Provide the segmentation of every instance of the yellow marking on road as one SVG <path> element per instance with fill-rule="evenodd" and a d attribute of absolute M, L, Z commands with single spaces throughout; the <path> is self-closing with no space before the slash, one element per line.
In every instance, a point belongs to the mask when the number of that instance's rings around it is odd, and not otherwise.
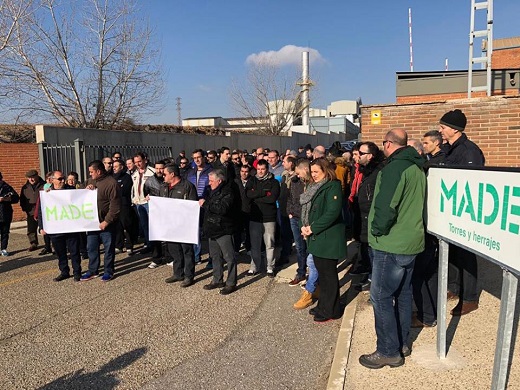
<path fill-rule="evenodd" d="M 44 275 L 50 274 L 55 272 L 55 270 L 46 270 L 48 271 L 43 271 L 38 273 L 30 274 L 24 277 L 11 280 L 1 283 L 0 282 L 0 287 L 2 287 L 21 282 L 37 278 Z"/>

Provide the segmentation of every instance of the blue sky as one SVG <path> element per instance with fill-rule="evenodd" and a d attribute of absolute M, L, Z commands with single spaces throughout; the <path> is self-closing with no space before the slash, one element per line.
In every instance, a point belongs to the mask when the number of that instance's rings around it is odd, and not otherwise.
<path fill-rule="evenodd" d="M 162 50 L 162 63 L 166 73 L 167 105 L 161 114 L 143 119 L 149 123 L 177 123 L 176 97 L 182 98 L 182 117 L 224 116 L 229 117 L 236 115 L 230 103 L 229 92 L 233 80 L 244 80 L 249 56 L 263 52 L 278 51 L 288 45 L 312 48 L 310 75 L 316 86 L 311 91 L 311 107 L 324 108 L 332 101 L 362 99 L 364 104 L 395 103 L 395 72 L 409 71 L 408 8 L 412 8 L 414 65 L 414 71 L 435 71 L 444 69 L 445 58 L 449 58 L 449 70 L 467 69 L 471 0 L 364 0 L 324 0 L 320 1 L 298 0 L 139 0 L 143 15 L 155 29 L 156 39 Z M 494 38 L 520 36 L 520 0 L 499 0 L 494 2 Z M 477 28 L 485 28 L 485 11 L 478 11 Z M 296 54 L 293 63 L 299 63 L 301 56 Z"/>

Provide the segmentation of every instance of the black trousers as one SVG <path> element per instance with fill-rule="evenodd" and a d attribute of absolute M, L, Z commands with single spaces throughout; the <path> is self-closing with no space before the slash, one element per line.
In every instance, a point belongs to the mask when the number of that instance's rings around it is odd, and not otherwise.
<path fill-rule="evenodd" d="M 61 274 L 66 275 L 70 275 L 70 270 L 68 262 L 67 250 L 70 254 L 74 275 L 81 275 L 81 261 L 79 249 L 79 233 L 68 233 L 66 234 L 60 234 L 50 235 L 50 238 L 58 259 L 58 264 Z"/>
<path fill-rule="evenodd" d="M 10 227 L 11 222 L 9 221 L 7 222 L 0 222 L 0 237 L 1 245 L 0 250 L 5 250 L 7 249 L 9 237 Z"/>
<path fill-rule="evenodd" d="M 438 274 L 438 239 L 430 234 L 426 234 L 425 241 L 425 250 L 416 257 L 412 278 L 413 299 L 417 308 L 417 318 L 422 322 L 430 325 L 434 324 L 437 318 L 437 310 Z"/>
<path fill-rule="evenodd" d="M 123 206 L 125 207 L 121 207 L 119 220 L 118 225 L 116 231 L 116 248 L 123 250 L 124 243 L 124 239 L 126 239 L 126 248 L 132 250 L 137 241 L 138 229 L 138 219 L 137 215 L 132 207 L 128 206 L 129 207 Z"/>
<path fill-rule="evenodd" d="M 35 220 L 33 215 L 28 214 L 27 212 L 27 234 L 30 244 L 34 244 L 38 245 L 38 237 L 37 233 L 38 229 L 38 221 Z"/>
<path fill-rule="evenodd" d="M 194 279 L 195 273 L 195 259 L 194 255 L 193 244 L 188 244 L 168 242 L 167 247 L 169 254 L 173 261 L 173 274 L 175 277 L 189 279 Z"/>
<path fill-rule="evenodd" d="M 315 265 L 318 271 L 320 292 L 319 293 L 318 304 L 316 309 L 319 314 L 326 318 L 337 318 L 341 317 L 342 313 L 339 300 L 340 295 L 338 274 L 337 267 L 337 260 L 324 258 L 313 256 Z"/>

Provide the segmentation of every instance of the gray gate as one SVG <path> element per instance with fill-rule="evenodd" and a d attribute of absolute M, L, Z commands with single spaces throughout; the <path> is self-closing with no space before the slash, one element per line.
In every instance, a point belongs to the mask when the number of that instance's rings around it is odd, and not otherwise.
<path fill-rule="evenodd" d="M 72 170 L 78 173 L 80 182 L 84 181 L 88 178 L 87 169 L 88 163 L 94 160 L 100 160 L 104 157 L 111 156 L 116 152 L 120 152 L 123 158 L 133 157 L 138 152 L 143 152 L 148 156 L 148 160 L 153 163 L 164 158 L 173 156 L 171 147 L 165 146 L 148 146 L 128 145 L 124 146 L 102 145 L 84 145 L 83 141 L 76 139 L 73 144 L 65 145 L 50 145 L 45 142 L 38 143 L 40 162 L 40 168 L 41 176 L 44 176 L 46 172 L 57 170 L 61 170 L 66 174 Z"/>

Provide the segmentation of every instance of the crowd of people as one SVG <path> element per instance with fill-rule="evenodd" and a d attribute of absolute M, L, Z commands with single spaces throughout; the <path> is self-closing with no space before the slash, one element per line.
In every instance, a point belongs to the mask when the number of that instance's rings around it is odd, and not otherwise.
<path fill-rule="evenodd" d="M 149 235 L 149 204 L 151 196 L 189 200 L 200 204 L 200 239 L 208 241 L 209 257 L 206 267 L 214 273 L 211 282 L 202 287 L 207 290 L 218 289 L 224 296 L 237 290 L 237 259 L 239 252 L 247 254 L 250 264 L 246 276 L 251 277 L 260 273 L 272 277 L 288 262 L 294 246 L 297 262 L 297 271 L 289 286 L 302 286 L 303 292 L 293 308 L 300 310 L 318 304 L 309 311 L 316 322 L 324 322 L 342 317 L 337 264 L 346 258 L 347 241 L 357 241 L 358 254 L 348 273 L 362 277 L 353 287 L 359 291 L 369 291 L 374 310 L 377 347 L 375 352 L 360 356 L 359 362 L 367 368 L 398 367 L 411 352 L 407 337 L 411 327 L 431 327 L 436 325 L 438 243 L 436 237 L 425 233 L 423 216 L 427 170 L 434 165 L 459 166 L 483 166 L 483 152 L 465 135 L 466 117 L 460 110 L 452 110 L 440 119 L 439 130 L 427 131 L 421 140 L 409 139 L 405 130 L 393 129 L 384 136 L 381 147 L 370 141 L 360 142 L 351 150 L 344 150 L 338 141 L 328 149 L 320 145 L 281 152 L 260 147 L 250 151 L 222 148 L 217 151 L 194 150 L 189 157 L 183 150 L 176 158 L 167 158 L 150 164 L 145 153 L 140 152 L 126 159 L 118 152 L 89 164 L 89 180 L 79 184 L 77 172 L 52 171 L 43 180 L 34 169 L 27 172 L 27 183 L 21 188 L 20 195 L 0 177 L 0 213 L 1 255 L 6 256 L 13 204 L 18 202 L 27 216 L 28 251 L 38 249 L 38 231 L 43 234 L 45 245 L 40 256 L 54 251 L 58 259 L 59 274 L 54 280 L 58 282 L 71 277 L 68 261 L 70 255 L 74 281 L 88 281 L 99 276 L 101 244 L 104 250 L 103 282 L 110 281 L 115 275 L 114 255 L 125 251 L 130 255 L 136 252 L 139 238 L 145 243 L 138 251 L 151 256 L 150 269 L 169 264 L 173 274 L 164 282 L 177 283 L 184 288 L 193 285 L 196 265 L 201 263 L 202 246 L 180 242 L 151 242 Z M 85 233 L 48 234 L 44 231 L 39 196 L 41 191 L 72 190 L 78 188 L 97 189 L 99 230 Z M 450 278 L 448 299 L 459 299 L 451 315 L 465 315 L 478 308 L 476 255 L 459 247 L 450 246 Z M 81 257 L 89 260 L 87 272 L 82 273 Z"/>

